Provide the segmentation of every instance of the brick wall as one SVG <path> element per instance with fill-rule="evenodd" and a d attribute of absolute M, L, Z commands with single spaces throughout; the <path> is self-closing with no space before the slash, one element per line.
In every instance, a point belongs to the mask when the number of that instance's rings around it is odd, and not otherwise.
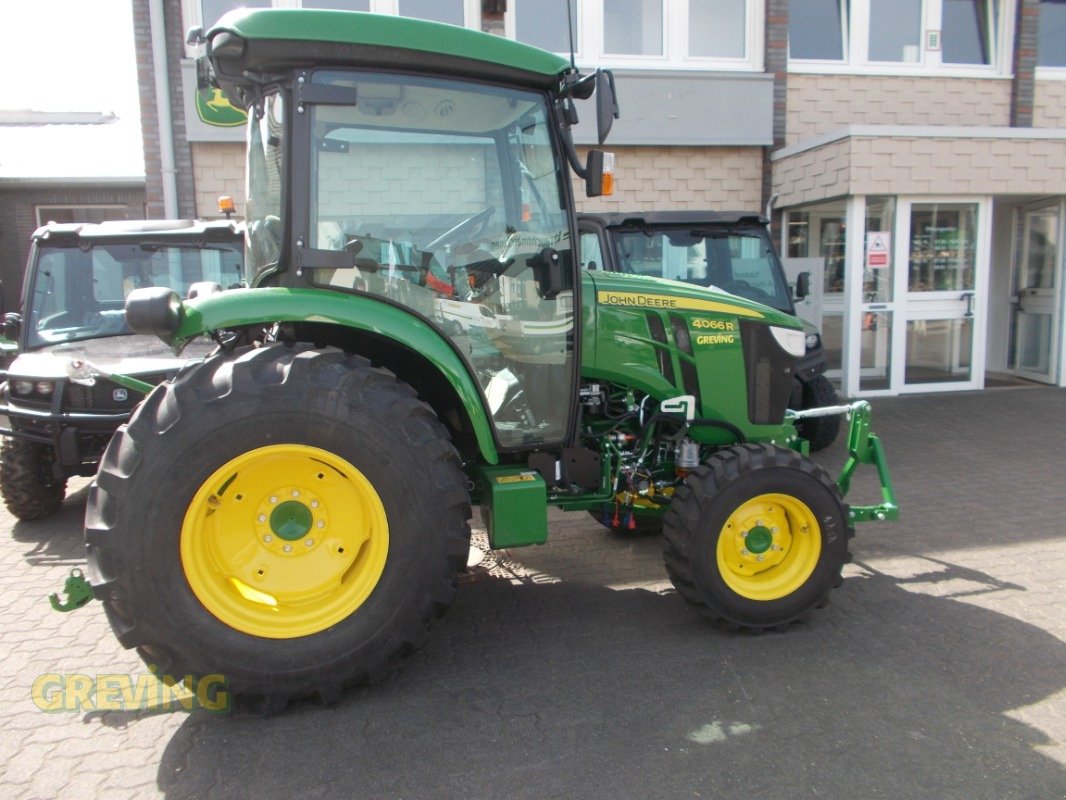
<path fill-rule="evenodd" d="M 1035 86 L 1035 104 L 1033 122 L 1033 127 L 1047 127 L 1066 128 L 1066 80 L 1037 80 Z"/>
<path fill-rule="evenodd" d="M 573 179 L 574 193 L 579 211 L 594 212 L 665 209 L 757 210 L 761 208 L 762 182 L 762 148 L 636 147 L 611 147 L 616 156 L 615 195 L 604 198 L 586 198 L 582 181 Z"/>
<path fill-rule="evenodd" d="M 162 163 L 157 110 L 148 0 L 133 0 L 133 19 L 146 175 L 147 216 L 157 218 L 164 216 Z M 193 163 L 191 145 L 187 142 L 181 84 L 180 59 L 184 53 L 184 24 L 181 13 L 181 0 L 164 0 L 164 21 L 166 28 L 167 74 L 170 87 L 169 101 L 173 134 L 179 217 L 193 217 L 198 207 L 193 180 Z"/>
<path fill-rule="evenodd" d="M 143 188 L 53 188 L 35 186 L 0 189 L 0 281 L 3 287 L 3 311 L 18 310 L 22 285 L 22 278 L 32 233 L 37 228 L 36 207 L 42 205 L 98 205 L 102 206 L 123 205 L 127 207 L 127 217 L 133 219 L 143 217 L 145 209 L 145 194 Z"/>
<path fill-rule="evenodd" d="M 1011 194 L 1059 194 L 1066 183 L 1066 138 L 1054 140 L 983 138 L 896 137 L 890 138 L 854 137 L 835 142 L 782 159 L 775 163 L 774 187 L 781 195 L 781 205 L 795 205 L 849 194 L 856 195 L 997 195 L 1008 189 Z"/>
<path fill-rule="evenodd" d="M 1011 81 L 1002 79 L 790 74 L 788 78 L 787 119 L 787 143 L 793 144 L 850 124 L 937 125 L 962 126 L 1006 126 L 1010 124 L 1011 98 Z"/>

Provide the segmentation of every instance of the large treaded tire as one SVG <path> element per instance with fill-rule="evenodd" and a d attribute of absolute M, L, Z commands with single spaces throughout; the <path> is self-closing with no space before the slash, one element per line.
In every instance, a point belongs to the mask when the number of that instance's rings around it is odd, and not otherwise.
<path fill-rule="evenodd" d="M 450 607 L 468 553 L 470 504 L 466 478 L 448 434 L 431 409 L 391 373 L 335 349 L 317 350 L 307 345 L 275 345 L 216 356 L 153 391 L 111 441 L 89 493 L 86 528 L 90 581 L 122 646 L 133 648 L 161 674 L 181 679 L 223 674 L 230 695 L 264 711 L 280 710 L 291 699 L 316 695 L 324 702 L 336 701 L 346 685 L 377 680 L 426 641 L 430 624 Z M 209 611 L 193 591 L 182 558 L 183 521 L 201 486 L 222 465 L 258 449 L 287 443 L 321 449 L 346 460 L 365 476 L 380 498 L 388 524 L 387 556 L 380 577 L 368 597 L 348 616 L 319 632 L 282 639 L 242 632 Z"/>
<path fill-rule="evenodd" d="M 797 433 L 809 442 L 811 452 L 822 450 L 830 446 L 837 438 L 841 425 L 841 416 L 835 415 L 801 420 L 796 424 Z M 837 393 L 831 382 L 822 374 L 803 385 L 802 409 L 814 408 L 837 405 L 840 401 Z"/>
<path fill-rule="evenodd" d="M 58 512 L 64 499 L 67 483 L 66 479 L 58 479 L 53 475 L 54 452 L 52 446 L 20 438 L 4 437 L 0 449 L 0 492 L 9 511 L 20 520 L 29 521 L 43 519 Z"/>
<path fill-rule="evenodd" d="M 686 477 L 664 519 L 664 559 L 669 576 L 682 599 L 698 607 L 706 616 L 726 622 L 731 627 L 759 631 L 769 628 L 782 629 L 828 601 L 829 592 L 841 583 L 842 566 L 851 559 L 847 543 L 853 533 L 840 490 L 820 466 L 792 450 L 765 444 L 741 444 L 720 451 Z M 811 573 L 785 595 L 771 599 L 754 599 L 735 590 L 728 583 L 726 561 L 720 556 L 720 544 L 735 513 L 758 498 L 786 497 L 809 510 L 809 521 L 819 529 L 820 545 L 816 556 L 810 555 Z M 799 541 L 796 524 L 790 532 Z"/>

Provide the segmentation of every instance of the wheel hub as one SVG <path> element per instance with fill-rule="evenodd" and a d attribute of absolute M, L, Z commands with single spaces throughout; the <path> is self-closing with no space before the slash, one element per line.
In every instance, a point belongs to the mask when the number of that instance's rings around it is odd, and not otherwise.
<path fill-rule="evenodd" d="M 794 592 L 807 580 L 817 564 L 821 549 L 820 527 L 814 514 L 804 502 L 790 495 L 773 493 L 755 496 L 739 505 L 729 517 L 719 534 L 716 556 L 720 575 L 730 589 L 744 597 L 755 600 L 773 600 Z"/>
<path fill-rule="evenodd" d="M 279 504 L 270 516 L 270 526 L 272 531 L 282 539 L 291 542 L 302 538 L 311 531 L 314 520 L 310 509 L 300 501 L 290 500 Z"/>

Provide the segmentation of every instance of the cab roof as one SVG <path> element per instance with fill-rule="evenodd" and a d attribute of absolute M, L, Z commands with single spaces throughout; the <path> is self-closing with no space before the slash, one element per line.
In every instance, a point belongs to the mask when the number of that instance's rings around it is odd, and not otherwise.
<path fill-rule="evenodd" d="M 438 22 L 361 12 L 311 9 L 238 9 L 223 16 L 206 34 L 208 52 L 225 91 L 227 82 L 241 84 L 241 70 L 267 71 L 297 67 L 333 66 L 384 67 L 447 75 L 458 75 L 545 87 L 555 84 L 570 68 L 569 62 L 560 56 L 506 38 Z"/>
<path fill-rule="evenodd" d="M 33 240 L 41 244 L 60 246 L 75 246 L 81 243 L 108 242 L 136 242 L 150 240 L 154 242 L 179 241 L 241 241 L 244 234 L 244 224 L 235 220 L 123 220 L 98 223 L 49 223 L 38 228 L 32 235 Z"/>
<path fill-rule="evenodd" d="M 750 211 L 720 211 L 698 210 L 668 211 L 644 211 L 580 214 L 578 220 L 588 220 L 606 227 L 636 227 L 678 225 L 692 226 L 707 225 L 734 226 L 741 225 L 766 226 L 769 221 L 759 213 Z"/>

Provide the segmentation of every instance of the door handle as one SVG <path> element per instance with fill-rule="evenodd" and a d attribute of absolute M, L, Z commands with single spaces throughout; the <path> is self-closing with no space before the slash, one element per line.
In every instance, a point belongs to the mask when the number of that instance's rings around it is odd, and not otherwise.
<path fill-rule="evenodd" d="M 960 296 L 960 300 L 965 300 L 967 304 L 967 308 L 964 317 L 971 318 L 974 316 L 974 302 L 975 292 L 969 291 L 971 292 L 965 292 Z"/>

